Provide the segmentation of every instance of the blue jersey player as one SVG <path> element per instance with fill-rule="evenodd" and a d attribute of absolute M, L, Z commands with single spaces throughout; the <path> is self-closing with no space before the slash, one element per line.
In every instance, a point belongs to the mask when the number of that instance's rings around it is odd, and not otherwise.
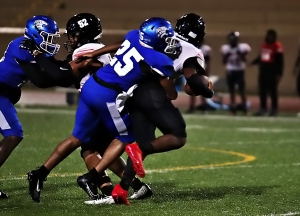
<path fill-rule="evenodd" d="M 92 181 L 98 178 L 98 173 L 105 169 L 118 157 L 124 152 L 125 145 L 134 141 L 135 139 L 132 132 L 129 117 L 124 111 L 120 113 L 117 108 L 116 103 L 117 96 L 121 93 L 129 90 L 133 86 L 141 82 L 150 76 L 159 77 L 169 77 L 173 72 L 173 61 L 164 53 L 172 53 L 177 47 L 173 41 L 174 31 L 170 22 L 162 18 L 151 18 L 142 23 L 140 29 L 131 31 L 126 35 L 123 43 L 110 64 L 100 69 L 92 76 L 88 80 L 83 87 L 76 115 L 75 127 L 69 141 L 74 142 L 80 142 L 82 146 L 89 141 L 92 131 L 100 121 L 104 123 L 109 130 L 113 133 L 116 139 L 113 141 L 104 154 L 102 160 L 88 173 L 84 175 L 88 180 Z M 143 69 L 147 65 L 151 70 L 150 75 L 145 74 Z"/>
<path fill-rule="evenodd" d="M 0 142 L 0 167 L 4 163 L 14 149 L 21 141 L 23 137 L 23 130 L 18 118 L 14 104 L 17 103 L 21 95 L 20 87 L 30 78 L 24 72 L 24 66 L 32 64 L 35 64 L 34 57 L 28 52 L 20 47 L 24 38 L 29 38 L 35 41 L 36 49 L 37 50 L 44 53 L 49 57 L 54 56 L 59 50 L 58 40 L 60 36 L 58 27 L 55 21 L 46 16 L 39 15 L 33 17 L 27 21 L 24 35 L 15 39 L 10 42 L 3 56 L 0 61 L 0 132 L 4 138 Z M 7 198 L 7 195 L 0 191 L 0 198 Z"/>

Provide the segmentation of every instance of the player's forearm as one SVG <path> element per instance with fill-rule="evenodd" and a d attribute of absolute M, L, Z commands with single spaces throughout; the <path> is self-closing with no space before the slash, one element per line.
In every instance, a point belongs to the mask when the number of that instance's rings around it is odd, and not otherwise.
<path fill-rule="evenodd" d="M 186 77 L 187 82 L 191 89 L 194 93 L 196 95 L 201 95 L 207 98 L 209 98 L 213 97 L 214 92 L 206 86 L 205 85 L 202 81 L 198 74 L 194 74 L 188 77 Z"/>
<path fill-rule="evenodd" d="M 113 53 L 117 51 L 120 47 L 123 42 L 124 41 L 122 41 L 109 45 L 105 46 L 99 49 L 94 51 L 91 53 L 93 57 L 95 57 L 103 55 L 109 53 Z"/>
<path fill-rule="evenodd" d="M 42 54 L 40 54 L 35 57 L 35 58 L 38 65 L 55 81 L 61 82 L 62 81 L 71 77 L 73 77 L 73 72 L 71 67 L 67 64 L 66 65 L 61 67 L 53 62 L 45 56 Z"/>

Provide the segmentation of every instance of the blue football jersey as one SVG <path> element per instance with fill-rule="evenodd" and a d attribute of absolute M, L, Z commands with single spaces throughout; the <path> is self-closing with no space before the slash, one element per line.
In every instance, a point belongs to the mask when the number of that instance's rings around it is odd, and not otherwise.
<path fill-rule="evenodd" d="M 24 38 L 24 36 L 17 38 L 10 42 L 5 52 L 3 57 L 0 60 L 0 82 L 8 85 L 14 87 L 18 87 L 27 80 L 27 77 L 23 72 L 21 68 L 15 59 L 16 59 L 27 62 L 31 62 L 35 61 L 33 56 L 27 51 L 23 49 L 19 48 L 20 43 Z"/>
<path fill-rule="evenodd" d="M 126 91 L 132 86 L 139 83 L 145 77 L 142 73 L 139 66 L 138 62 L 142 60 L 152 67 L 153 70 L 161 76 L 170 76 L 173 72 L 173 60 L 166 55 L 151 48 L 147 47 L 139 42 L 139 30 L 132 30 L 125 36 L 123 44 L 121 46 L 115 54 L 114 58 L 111 60 L 110 64 L 102 68 L 97 71 L 97 76 L 106 82 L 116 84 Z"/>

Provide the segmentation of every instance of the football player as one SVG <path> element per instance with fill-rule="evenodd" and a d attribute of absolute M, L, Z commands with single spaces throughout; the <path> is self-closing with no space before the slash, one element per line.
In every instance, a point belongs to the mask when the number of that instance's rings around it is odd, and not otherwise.
<path fill-rule="evenodd" d="M 237 109 L 235 99 L 235 86 L 238 85 L 239 93 L 241 97 L 242 109 L 245 115 L 247 114 L 246 96 L 245 87 L 245 71 L 246 63 L 245 65 L 247 55 L 251 50 L 250 46 L 246 43 L 239 43 L 239 32 L 235 31 L 229 33 L 227 37 L 228 43 L 221 46 L 221 51 L 223 58 L 222 60 L 224 65 L 226 65 L 226 71 L 227 83 L 230 95 L 230 108 L 231 114 L 235 115 Z"/>
<path fill-rule="evenodd" d="M 38 87 L 43 80 L 42 75 L 38 75 L 36 79 L 27 75 L 27 66 L 31 66 L 42 73 L 36 66 L 34 57 L 29 53 L 19 47 L 24 38 L 31 38 L 34 42 L 36 49 L 45 54 L 49 58 L 57 54 L 60 47 L 58 43 L 58 40 L 60 36 L 58 27 L 55 21 L 46 16 L 38 15 L 29 19 L 26 24 L 24 36 L 18 37 L 10 42 L 3 56 L 0 61 L 0 69 L 1 73 L 0 78 L 0 132 L 4 138 L 0 142 L 0 167 L 4 163 L 11 153 L 23 139 L 23 130 L 15 109 L 14 104 L 17 103 L 20 98 L 22 85 L 29 80 Z M 0 198 L 7 198 L 8 196 L 4 192 L 0 192 Z"/>
<path fill-rule="evenodd" d="M 99 18 L 92 14 L 88 13 L 79 13 L 68 20 L 66 27 L 66 33 L 68 40 L 64 45 L 70 54 L 67 56 L 66 63 L 71 59 L 77 58 L 75 57 L 105 46 L 97 40 L 102 36 L 102 27 Z M 54 167 L 58 164 L 79 146 L 72 145 L 72 142 L 68 142 L 65 140 L 59 144 L 51 155 L 43 165 L 39 169 L 28 172 L 29 190 L 31 196 L 34 201 L 39 202 L 40 200 L 40 193 L 43 188 L 43 182 Z M 107 131 L 104 125 L 99 123 L 92 135 L 89 142 L 82 146 L 81 154 L 85 162 L 88 169 L 93 168 L 95 163 L 100 160 L 98 154 L 102 155 L 107 147 L 113 139 L 112 134 Z M 45 70 L 55 71 L 55 73 L 66 73 L 70 76 L 65 80 L 72 80 L 76 88 L 80 91 L 85 82 L 92 72 L 88 73 L 78 73 L 77 65 L 71 62 L 62 67 L 49 61 L 40 53 L 34 52 L 35 57 L 39 65 Z M 110 203 L 114 201 L 111 197 L 109 197 L 113 188 L 110 179 L 104 170 L 98 180 L 97 184 L 102 192 L 103 195 L 98 195 L 97 186 L 89 189 L 82 187 L 92 199 L 100 199 L 106 203 Z M 150 187 L 141 182 L 135 177 L 132 183 L 132 188 L 135 190 L 136 198 L 144 198 L 152 194 Z M 118 158 L 110 167 L 113 172 L 119 176 L 121 176 L 126 164 L 122 158 Z M 98 57 L 97 61 L 103 65 L 107 65 L 111 58 L 109 54 L 106 54 Z M 33 53 L 34 48 L 28 40 L 24 42 L 23 48 Z M 79 186 L 82 186 L 82 180 L 79 176 L 78 181 Z M 145 191 L 147 192 L 139 191 L 145 187 L 149 190 Z"/>
<path fill-rule="evenodd" d="M 112 195 L 117 202 L 125 204 L 129 204 L 127 198 L 130 181 L 135 174 L 132 170 L 132 166 L 139 176 L 144 177 L 145 173 L 142 165 L 142 161 L 146 155 L 173 150 L 180 148 L 185 144 L 186 138 L 185 123 L 181 114 L 178 109 L 174 107 L 170 100 L 166 95 L 165 89 L 161 87 L 160 82 L 155 81 L 140 83 L 134 91 L 132 98 L 129 98 L 126 105 L 129 111 L 133 126 L 134 135 L 138 144 L 131 144 L 126 146 L 126 151 L 129 156 L 124 174 L 121 183 L 114 188 Z M 175 34 L 181 45 L 181 52 L 179 56 L 171 55 L 174 60 L 174 66 L 176 73 L 170 76 L 175 78 L 184 75 L 195 95 L 203 95 L 206 97 L 212 97 L 214 92 L 210 88 L 207 88 L 202 82 L 199 75 L 204 73 L 204 61 L 202 53 L 197 47 L 200 45 L 205 35 L 205 24 L 202 18 L 195 14 L 186 14 L 178 20 L 175 30 Z M 95 51 L 91 54 L 85 55 L 80 58 L 92 58 L 107 52 L 113 52 L 119 47 L 121 43 L 114 44 Z M 156 127 L 163 132 L 164 136 L 155 139 L 155 129 Z"/>
<path fill-rule="evenodd" d="M 83 88 L 76 117 L 76 124 L 73 132 L 73 136 L 80 137 L 79 140 L 84 140 L 86 135 L 90 133 L 85 126 L 87 119 L 90 126 L 92 118 L 98 118 L 105 122 L 116 135 L 117 133 L 117 138 L 108 148 L 104 154 L 102 159 L 93 170 L 83 176 L 88 182 L 95 182 L 99 173 L 124 151 L 126 143 L 131 143 L 134 139 L 131 129 L 131 124 L 128 118 L 119 113 L 115 102 L 119 94 L 134 89 L 135 84 L 148 81 L 149 77 L 158 77 L 168 83 L 172 83 L 173 90 L 169 96 L 173 98 L 178 96 L 173 83 L 166 78 L 173 73 L 173 63 L 171 59 L 163 53 L 177 54 L 177 44 L 173 37 L 174 33 L 172 26 L 169 22 L 162 18 L 152 18 L 147 20 L 141 25 L 140 30 L 135 30 L 131 31 L 125 36 L 125 40 L 120 48 L 111 62 L 109 66 L 104 67 L 89 79 Z M 174 141 L 169 136 L 161 138 L 170 140 L 171 144 L 178 145 L 178 140 Z M 88 114 L 85 119 L 80 119 L 80 113 L 83 111 Z M 96 115 L 91 113 L 90 110 L 99 113 Z M 91 96 L 98 99 L 90 101 Z M 119 198 L 115 200 L 119 203 Z"/>
<path fill-rule="evenodd" d="M 202 42 L 202 43 L 199 48 L 202 52 L 205 60 L 205 75 L 208 76 L 209 76 L 210 70 L 211 56 L 212 51 L 211 47 L 207 45 Z M 196 96 L 191 96 L 190 99 L 189 109 L 185 112 L 188 113 L 193 113 L 195 110 Z M 207 109 L 207 101 L 208 99 L 202 96 L 199 96 L 201 101 L 201 104 L 196 108 L 202 110 L 204 113 Z"/>

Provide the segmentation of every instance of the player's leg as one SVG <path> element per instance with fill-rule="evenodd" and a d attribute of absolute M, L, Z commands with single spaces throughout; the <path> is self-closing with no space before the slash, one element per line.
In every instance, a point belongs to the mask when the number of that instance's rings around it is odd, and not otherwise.
<path fill-rule="evenodd" d="M 90 109 L 85 102 L 80 99 L 76 113 L 75 127 L 72 135 L 60 143 L 55 149 L 51 155 L 47 160 L 44 165 L 42 165 L 39 169 L 28 172 L 29 190 L 32 199 L 36 202 L 40 202 L 40 194 L 43 187 L 43 183 L 51 170 L 63 160 L 72 152 L 82 144 L 82 142 L 88 142 L 92 133 L 93 129 L 97 126 L 97 117 Z"/>
<path fill-rule="evenodd" d="M 268 86 L 267 86 L 269 81 L 266 76 L 261 70 L 259 73 L 258 80 L 259 92 L 260 106 L 260 110 L 256 113 L 254 114 L 257 116 L 262 116 L 266 114 L 267 108 L 267 92 Z"/>
<path fill-rule="evenodd" d="M 233 71 L 227 71 L 227 75 L 226 76 L 228 88 L 229 93 L 230 97 L 230 113 L 233 115 L 237 114 L 236 113 L 235 95 L 235 75 Z"/>
<path fill-rule="evenodd" d="M 269 84 L 270 88 L 271 107 L 271 109 L 269 115 L 270 116 L 277 116 L 278 106 L 278 81 L 276 76 L 274 75 L 272 76 L 270 76 Z"/>
<path fill-rule="evenodd" d="M 155 139 L 155 127 L 143 113 L 139 109 L 135 109 L 134 99 L 129 99 L 126 105 L 130 112 L 130 116 L 133 124 L 133 130 L 137 143 L 148 143 Z M 152 190 L 148 185 L 141 182 L 138 179 L 134 178 L 136 173 L 133 169 L 133 164 L 129 156 L 127 159 L 127 164 L 125 168 L 124 175 L 123 175 L 120 183 L 120 187 L 115 188 L 113 194 L 114 197 L 118 197 L 121 193 L 122 196 L 124 190 L 127 191 L 131 185 L 134 190 L 134 194 L 129 198 L 134 199 L 143 199 L 152 196 Z M 134 181 L 131 180 L 134 179 Z"/>
<path fill-rule="evenodd" d="M 247 114 L 247 104 L 246 104 L 247 102 L 245 86 L 246 86 L 245 81 L 244 75 L 244 71 L 239 71 L 239 74 L 237 74 L 237 80 L 239 92 L 241 98 L 242 110 L 243 111 L 246 116 Z"/>
<path fill-rule="evenodd" d="M 131 124 L 130 119 L 127 113 L 119 113 L 117 108 L 115 102 L 105 102 L 105 104 L 101 104 L 98 106 L 99 114 L 102 120 L 105 124 L 109 131 L 113 133 L 116 137 L 111 143 L 105 151 L 102 158 L 96 166 L 86 174 L 83 176 L 91 182 L 95 183 L 99 177 L 99 173 L 100 173 L 108 167 L 118 158 L 123 154 L 126 144 L 134 141 L 133 134 L 131 130 Z M 130 204 L 126 199 L 124 204 Z M 104 101 L 109 101 L 109 98 L 105 99 L 104 97 Z M 127 198 L 127 194 L 125 198 Z"/>
<path fill-rule="evenodd" d="M 189 107 L 187 111 L 186 112 L 187 114 L 192 113 L 196 110 L 195 109 L 196 97 L 194 96 L 190 96 L 189 99 Z"/>
<path fill-rule="evenodd" d="M 23 132 L 22 127 L 18 119 L 16 110 L 7 97 L 0 96 L 0 132 L 3 136 L 4 137 L 0 142 L 0 167 L 1 167 L 10 155 L 12 152 L 18 145 L 22 140 L 23 136 Z M 8 196 L 4 192 L 0 191 L 0 198 L 7 198 Z"/>
<path fill-rule="evenodd" d="M 143 157 L 149 154 L 164 152 L 180 148 L 185 144 L 186 140 L 185 123 L 181 114 L 179 111 L 166 96 L 164 90 L 158 82 L 153 81 L 141 85 L 136 89 L 132 99 L 133 101 L 132 105 L 128 107 L 131 117 L 135 109 L 139 109 L 147 118 L 150 122 L 161 130 L 165 134 L 151 141 L 152 142 L 147 141 L 138 143 L 139 147 L 133 144 L 127 146 L 126 149 L 127 154 L 131 157 L 135 170 L 141 178 L 145 175 L 142 163 Z M 139 125 L 139 121 L 133 121 L 133 128 L 143 128 L 143 126 Z M 137 137 L 139 133 L 135 132 Z"/>

